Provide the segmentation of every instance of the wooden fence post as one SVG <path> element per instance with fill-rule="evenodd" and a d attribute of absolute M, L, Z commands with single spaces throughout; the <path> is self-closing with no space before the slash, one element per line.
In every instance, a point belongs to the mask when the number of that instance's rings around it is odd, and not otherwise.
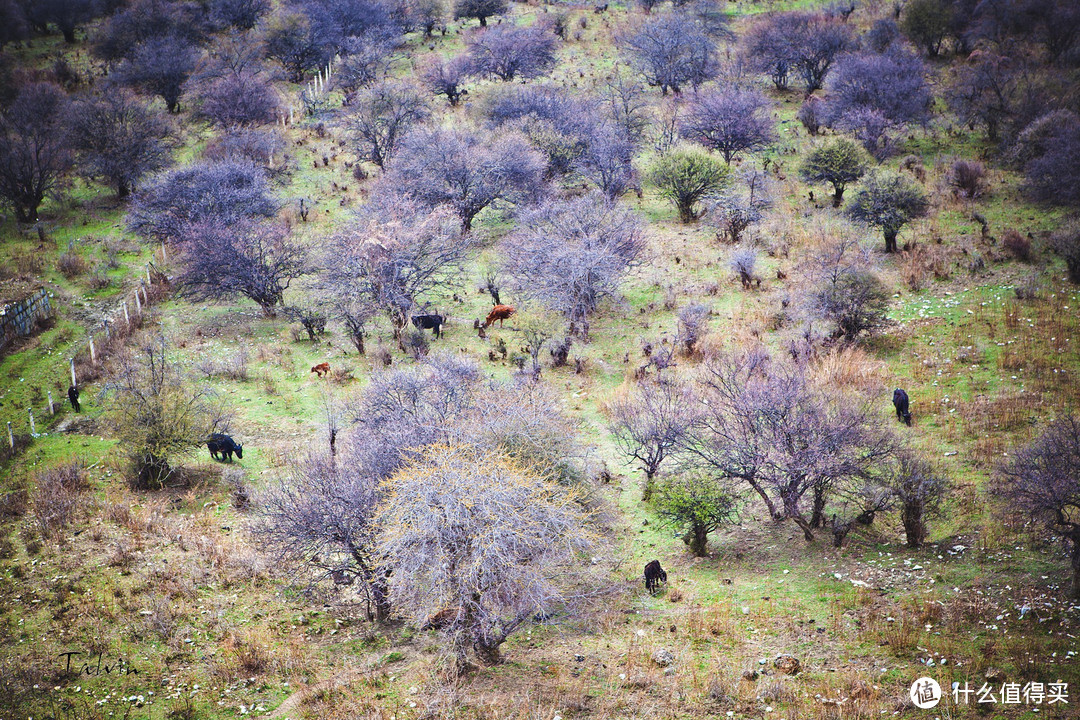
<path fill-rule="evenodd" d="M 51 389 L 47 390 L 48 404 L 50 412 L 50 415 L 54 415 L 55 413 L 53 398 L 51 393 Z"/>
<path fill-rule="evenodd" d="M 9 420 L 7 423 L 7 430 L 9 442 L 9 447 L 13 450 L 15 446 L 12 429 L 12 425 Z"/>
<path fill-rule="evenodd" d="M 89 347 L 90 353 L 91 363 L 96 365 L 96 356 L 94 342 L 92 336 L 89 341 Z"/>
<path fill-rule="evenodd" d="M 75 368 L 75 362 L 74 358 L 70 358 L 70 368 L 71 384 L 73 387 L 77 387 L 76 373 Z"/>
<path fill-rule="evenodd" d="M 32 408 L 28 408 L 29 422 L 30 426 L 31 436 L 36 437 L 37 435 L 35 422 L 32 410 Z"/>

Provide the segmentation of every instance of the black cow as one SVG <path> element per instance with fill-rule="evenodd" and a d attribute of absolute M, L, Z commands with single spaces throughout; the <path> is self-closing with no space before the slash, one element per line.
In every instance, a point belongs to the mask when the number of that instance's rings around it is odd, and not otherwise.
<path fill-rule="evenodd" d="M 81 408 L 79 401 L 80 392 L 76 386 L 73 385 L 69 387 L 67 392 L 68 398 L 75 412 L 80 414 Z"/>
<path fill-rule="evenodd" d="M 418 329 L 432 329 L 436 338 L 441 337 L 441 328 L 445 321 L 445 317 L 438 314 L 427 314 L 423 315 L 412 316 L 411 321 L 414 326 Z"/>
<path fill-rule="evenodd" d="M 899 420 L 910 426 L 912 425 L 911 416 L 909 409 L 909 398 L 905 390 L 898 388 L 894 390 L 893 399 L 893 403 Z"/>
<path fill-rule="evenodd" d="M 232 454 L 235 453 L 238 459 L 242 459 L 242 452 L 243 448 L 242 444 L 235 443 L 231 437 L 220 433 L 216 433 L 211 435 L 207 442 L 208 449 L 215 460 L 219 460 L 224 459 L 230 462 L 232 461 Z"/>
<path fill-rule="evenodd" d="M 645 586 L 650 593 L 656 593 L 660 582 L 667 583 L 667 574 L 661 566 L 658 560 L 653 560 L 646 565 L 644 569 Z"/>

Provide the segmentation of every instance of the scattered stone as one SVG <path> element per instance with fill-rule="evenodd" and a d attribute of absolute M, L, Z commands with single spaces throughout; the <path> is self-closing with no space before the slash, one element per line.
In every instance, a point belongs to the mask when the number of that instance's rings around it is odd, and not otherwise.
<path fill-rule="evenodd" d="M 673 664 L 675 660 L 675 657 L 672 652 L 665 648 L 661 648 L 654 653 L 652 657 L 653 662 L 662 667 L 667 667 Z"/>
<path fill-rule="evenodd" d="M 579 655 L 575 655 L 575 661 L 578 662 L 584 662 L 585 660 L 585 656 L 583 655 L 577 654 Z"/>
<path fill-rule="evenodd" d="M 759 674 L 756 669 L 751 669 L 743 670 L 742 678 L 752 682 L 758 680 Z"/>
<path fill-rule="evenodd" d="M 985 679 L 990 682 L 995 682 L 1003 680 L 1005 677 L 1005 673 L 999 668 L 991 667 L 986 670 Z"/>
<path fill-rule="evenodd" d="M 791 675 L 798 673 L 801 667 L 800 660 L 789 654 L 781 654 L 776 657 L 773 662 L 774 667 L 784 674 Z"/>

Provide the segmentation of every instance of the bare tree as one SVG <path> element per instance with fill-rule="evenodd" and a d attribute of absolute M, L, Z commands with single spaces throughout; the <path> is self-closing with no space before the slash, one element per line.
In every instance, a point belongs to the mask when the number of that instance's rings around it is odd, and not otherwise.
<path fill-rule="evenodd" d="M 79 172 L 85 176 L 105 182 L 115 188 L 119 199 L 126 198 L 142 177 L 165 167 L 171 160 L 170 129 L 162 117 L 138 99 L 129 91 L 117 89 L 110 92 L 76 101 L 70 114 L 72 144 L 78 154 Z"/>
<path fill-rule="evenodd" d="M 38 210 L 45 198 L 56 193 L 65 174 L 71 166 L 72 159 L 66 125 L 67 99 L 60 87 L 46 83 L 31 83 L 22 87 L 12 102 L 0 115 L 0 196 L 11 205 L 19 222 L 35 222 L 38 218 Z"/>
<path fill-rule="evenodd" d="M 278 92 L 266 77 L 256 72 L 228 73 L 203 83 L 198 90 L 198 114 L 221 128 L 267 124 L 277 121 L 280 116 L 282 102 Z"/>
<path fill-rule="evenodd" d="M 946 476 L 926 460 L 911 452 L 899 452 L 894 465 L 886 476 L 886 485 L 900 503 L 901 509 L 901 521 L 904 528 L 908 547 L 919 548 L 927 538 L 926 519 L 941 510 L 941 504 L 951 489 L 951 485 Z"/>
<path fill-rule="evenodd" d="M 602 123 L 595 127 L 576 162 L 575 167 L 578 173 L 590 181 L 609 198 L 613 200 L 623 194 L 633 181 L 634 175 L 632 164 L 634 146 L 622 127 L 609 123 Z"/>
<path fill-rule="evenodd" d="M 801 367 L 772 361 L 762 349 L 739 353 L 727 353 L 709 360 L 699 380 L 699 411 L 684 448 L 722 480 L 745 484 L 761 498 L 774 520 L 792 519 L 802 530 L 807 541 L 814 540 L 813 528 L 823 526 L 827 501 L 834 485 L 867 476 L 874 464 L 892 452 L 886 436 L 875 431 L 866 402 L 854 397 L 827 397 L 808 383 Z M 812 498 L 811 516 L 806 518 L 803 498 L 809 492 Z"/>
<path fill-rule="evenodd" d="M 493 450 L 437 444 L 428 448 L 422 457 L 399 471 L 388 483 L 389 494 L 378 515 L 380 556 L 395 567 L 388 584 L 395 608 L 418 624 L 441 612 L 446 619 L 445 633 L 459 672 L 467 668 L 470 648 L 483 665 L 501 662 L 500 647 L 513 632 L 533 619 L 579 606 L 598 595 L 598 579 L 588 557 L 597 548 L 589 517 L 583 512 L 574 495 L 521 464 Z"/>
<path fill-rule="evenodd" d="M 458 284 L 470 245 L 468 238 L 459 231 L 450 211 L 444 208 L 425 215 L 413 204 L 388 202 L 361 214 L 348 229 L 331 238 L 317 283 L 321 295 L 331 303 L 358 313 L 352 320 L 358 322 L 373 308 L 377 308 L 391 320 L 395 339 L 399 339 L 417 301 Z"/>
<path fill-rule="evenodd" d="M 375 555 L 375 514 L 379 496 L 377 488 L 379 478 L 366 472 L 359 459 L 363 454 L 347 443 L 338 457 L 324 453 L 312 453 L 290 465 L 287 476 L 272 484 L 259 503 L 263 520 L 257 531 L 280 555 L 283 560 L 313 567 L 316 571 L 314 581 L 331 579 L 338 585 L 352 585 L 357 576 L 361 581 L 360 587 L 368 604 L 370 618 L 383 621 L 389 618 L 391 607 L 387 593 L 386 574 Z"/>
<path fill-rule="evenodd" d="M 335 69 L 332 82 L 345 92 L 345 105 L 351 104 L 354 94 L 358 89 L 388 77 L 393 67 L 401 40 L 400 36 L 395 32 L 369 33 L 360 38 L 347 38 L 345 45 L 347 52 Z"/>
<path fill-rule="evenodd" d="M 251 30 L 259 21 L 263 17 L 271 11 L 271 0 L 212 0 L 210 9 L 213 17 L 220 23 L 226 24 L 241 30 Z"/>
<path fill-rule="evenodd" d="M 756 170 L 746 170 L 739 174 L 741 181 L 736 187 L 724 190 L 708 208 L 704 216 L 706 223 L 715 229 L 717 239 L 732 244 L 740 243 L 748 229 L 760 222 L 773 202 L 770 185 L 766 174 Z"/>
<path fill-rule="evenodd" d="M 245 218 L 270 217 L 276 213 L 278 204 L 271 196 L 265 173 L 248 160 L 229 159 L 218 162 L 199 162 L 165 172 L 136 196 L 127 217 L 127 225 L 129 229 L 143 236 L 165 241 L 175 241 L 181 238 L 189 224 L 204 222 L 218 222 L 224 227 Z"/>
<path fill-rule="evenodd" d="M 474 132 L 439 128 L 418 128 L 405 138 L 401 150 L 390 164 L 383 185 L 387 190 L 411 198 L 428 209 L 447 204 L 457 214 L 465 231 L 471 230 L 473 219 L 484 209 L 500 202 L 517 203 L 534 198 L 540 190 L 544 165 L 543 159 L 520 134 L 504 133 L 484 138 Z"/>
<path fill-rule="evenodd" d="M 835 325 L 834 336 L 853 343 L 864 333 L 871 334 L 888 324 L 887 314 L 890 297 L 884 285 L 873 272 L 865 271 L 851 271 L 842 273 L 833 280 L 822 283 L 812 297 L 813 306 L 826 321 Z"/>
<path fill-rule="evenodd" d="M 118 445 L 131 459 L 133 467 L 133 484 L 139 489 L 156 489 L 164 486 L 174 471 L 169 460 L 205 444 L 209 435 L 225 421 L 225 414 L 208 387 L 195 384 L 186 378 L 181 363 L 170 354 L 168 344 L 162 335 L 141 338 L 132 352 L 121 356 L 118 365 L 106 384 L 105 393 L 109 400 L 107 418 L 119 441 Z"/>
<path fill-rule="evenodd" d="M 518 27 L 512 24 L 501 24 L 475 34 L 470 41 L 468 52 L 471 72 L 483 76 L 493 76 L 504 81 L 510 81 L 516 78 L 534 78 L 546 74 L 556 65 L 557 38 L 545 25 L 537 24 L 526 27 Z"/>
<path fill-rule="evenodd" d="M 110 76 L 115 81 L 161 97 L 170 113 L 177 113 L 180 109 L 180 100 L 187 81 L 196 67 L 198 53 L 187 37 L 171 34 L 158 34 L 150 37 L 132 48 Z"/>
<path fill-rule="evenodd" d="M 714 42 L 691 16 L 678 12 L 649 17 L 639 25 L 630 29 L 619 38 L 619 43 L 650 86 L 659 87 L 664 95 L 670 90 L 678 94 L 684 86 L 690 85 L 695 88 L 717 74 L 719 65 Z"/>
<path fill-rule="evenodd" d="M 451 106 L 456 106 L 465 91 L 462 86 L 468 74 L 468 57 L 463 55 L 455 57 L 449 60 L 444 60 L 436 54 L 432 54 L 422 68 L 419 76 L 422 83 L 432 94 L 445 97 Z"/>
<path fill-rule="evenodd" d="M 177 280 L 185 293 L 200 299 L 224 299 L 243 296 L 257 303 L 267 317 L 274 317 L 289 284 L 309 271 L 306 245 L 290 238 L 288 230 L 277 223 L 237 220 L 227 224 L 223 220 L 216 219 L 188 224 L 180 236 L 182 267 Z"/>
<path fill-rule="evenodd" d="M 735 155 L 765 147 L 776 139 L 772 126 L 773 122 L 769 112 L 770 104 L 761 92 L 728 86 L 697 94 L 682 117 L 680 127 L 683 136 L 721 153 L 729 166 Z"/>
<path fill-rule="evenodd" d="M 837 58 L 854 46 L 853 34 L 849 26 L 840 18 L 820 13 L 794 12 L 771 13 L 757 23 L 747 36 L 748 53 L 770 77 L 777 88 L 785 88 L 792 73 L 802 77 L 807 95 L 822 87 L 826 76 Z"/>
<path fill-rule="evenodd" d="M 1070 558 L 1073 575 L 1070 593 L 1073 598 L 1080 597 L 1080 419 L 1073 415 L 1066 415 L 1048 425 L 1035 440 L 1012 453 L 1010 462 L 999 469 L 997 487 L 1011 510 L 1022 510 L 1044 525 L 1049 532 L 1064 539 L 1071 545 Z"/>
<path fill-rule="evenodd" d="M 613 122 L 625 133 L 624 137 L 635 145 L 642 140 L 650 123 L 648 104 L 643 86 L 637 81 L 630 78 L 624 73 L 618 72 L 601 87 L 601 97 L 607 107 L 608 114 Z"/>
<path fill-rule="evenodd" d="M 358 91 L 343 121 L 358 146 L 357 156 L 383 167 L 391 156 L 397 151 L 402 139 L 409 130 L 423 122 L 430 116 L 430 109 L 419 88 L 408 82 L 393 80 L 384 80 Z"/>
<path fill-rule="evenodd" d="M 574 199 L 551 201 L 524 215 L 517 231 L 503 245 L 504 269 L 518 293 L 535 300 L 562 314 L 587 337 L 588 319 L 603 298 L 614 293 L 624 273 L 637 259 L 644 247 L 644 236 L 639 217 L 597 193 Z"/>
<path fill-rule="evenodd" d="M 659 379 L 655 382 L 644 382 L 616 397 L 607 408 L 611 419 L 609 429 L 620 452 L 631 461 L 637 461 L 646 477 L 642 500 L 649 501 L 655 489 L 655 478 L 664 462 L 677 452 L 689 428 L 692 417 L 690 411 L 690 397 L 686 389 L 673 380 Z"/>

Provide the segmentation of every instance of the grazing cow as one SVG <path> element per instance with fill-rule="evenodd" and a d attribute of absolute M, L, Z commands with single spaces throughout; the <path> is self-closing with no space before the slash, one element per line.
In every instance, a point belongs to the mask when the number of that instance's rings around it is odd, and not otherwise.
<path fill-rule="evenodd" d="M 215 460 L 224 459 L 232 463 L 232 454 L 235 453 L 238 459 L 242 459 L 242 452 L 243 448 L 242 444 L 235 443 L 231 437 L 220 433 L 216 433 L 211 435 L 207 442 L 208 449 Z"/>
<path fill-rule="evenodd" d="M 321 378 L 326 374 L 330 372 L 330 366 L 328 362 L 323 362 L 312 367 L 311 372 L 315 373 Z"/>
<path fill-rule="evenodd" d="M 503 321 L 514 315 L 516 311 L 514 307 L 506 305 L 495 305 L 487 316 L 483 325 L 484 328 L 490 327 L 496 320 L 499 321 L 501 328 L 503 325 Z"/>
<path fill-rule="evenodd" d="M 907 394 L 903 389 L 898 388 L 894 390 L 893 399 L 893 403 L 899 420 L 910 426 L 912 425 L 911 416 L 909 409 L 909 398 Z"/>
<path fill-rule="evenodd" d="M 644 570 L 645 586 L 650 593 L 655 593 L 658 587 L 661 582 L 666 584 L 667 580 L 667 574 L 660 565 L 659 561 L 654 559 L 645 566 Z"/>
<path fill-rule="evenodd" d="M 441 329 L 445 321 L 444 316 L 437 314 L 426 314 L 411 317 L 411 321 L 415 328 L 420 329 L 432 329 L 436 338 L 441 337 Z"/>
<path fill-rule="evenodd" d="M 79 400 L 80 392 L 76 386 L 73 385 L 69 387 L 67 392 L 68 398 L 76 414 L 81 412 L 81 406 Z"/>

